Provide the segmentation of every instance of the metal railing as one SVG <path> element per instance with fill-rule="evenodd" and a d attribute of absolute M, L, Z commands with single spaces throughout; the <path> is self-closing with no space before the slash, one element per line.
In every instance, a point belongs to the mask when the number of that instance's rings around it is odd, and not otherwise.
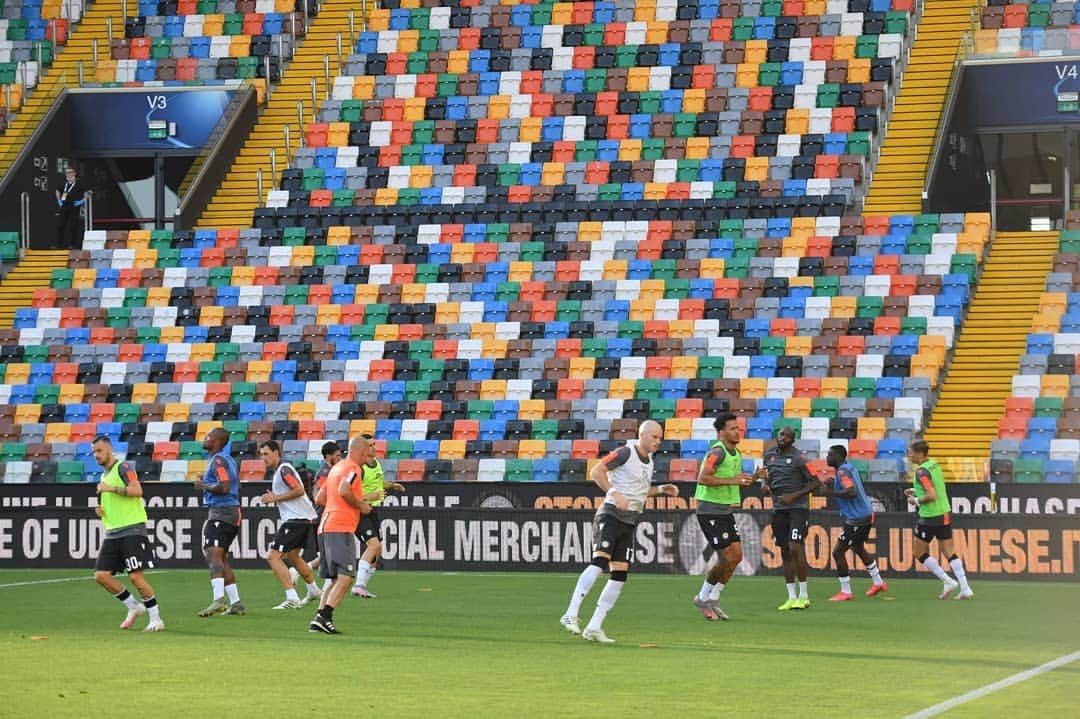
<path fill-rule="evenodd" d="M 25 191 L 20 193 L 20 250 L 24 251 L 30 248 L 31 225 L 30 210 L 30 197 L 29 192 Z"/>
<path fill-rule="evenodd" d="M 93 230 L 94 221 L 93 200 L 93 193 L 89 191 L 84 193 L 84 203 L 83 210 L 85 217 L 85 230 L 88 231 Z"/>

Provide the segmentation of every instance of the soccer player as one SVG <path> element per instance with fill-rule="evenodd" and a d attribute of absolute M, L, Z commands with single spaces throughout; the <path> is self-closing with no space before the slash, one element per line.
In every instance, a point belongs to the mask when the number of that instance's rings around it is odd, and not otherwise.
<path fill-rule="evenodd" d="M 656 422 L 648 419 L 639 426 L 638 438 L 606 456 L 591 471 L 590 478 L 606 495 L 594 518 L 593 559 L 579 577 L 567 609 L 559 622 L 566 630 L 587 640 L 605 644 L 615 643 L 603 632 L 602 624 L 607 614 L 615 604 L 625 584 L 634 552 L 635 530 L 647 497 L 660 495 L 677 496 L 678 490 L 674 484 L 651 485 L 654 469 L 652 458 L 662 439 L 662 427 Z M 578 612 L 583 601 L 600 575 L 610 569 L 610 577 L 602 591 L 591 619 L 583 632 L 578 625 Z"/>
<path fill-rule="evenodd" d="M 267 440 L 260 445 L 260 455 L 269 470 L 273 472 L 272 487 L 259 498 L 264 505 L 277 504 L 281 522 L 270 546 L 267 562 L 282 585 L 285 593 L 285 600 L 273 608 L 279 610 L 299 608 L 321 595 L 310 568 L 301 555 L 309 536 L 315 529 L 312 523 L 316 517 L 315 509 L 307 495 L 298 472 L 290 463 L 282 461 L 280 445 L 274 440 Z M 301 601 L 285 562 L 294 567 L 307 585 L 307 596 Z"/>
<path fill-rule="evenodd" d="M 712 621 L 729 618 L 719 605 L 719 595 L 742 560 L 741 538 L 732 512 L 741 506 L 740 486 L 749 486 L 756 478 L 743 472 L 741 454 L 737 447 L 741 438 L 737 418 L 734 414 L 726 413 L 717 417 L 713 423 L 719 437 L 711 446 L 700 466 L 695 494 L 697 502 L 697 519 L 706 540 L 717 556 L 693 602 L 707 620 Z"/>
<path fill-rule="evenodd" d="M 803 454 L 794 448 L 795 432 L 790 426 L 784 426 L 778 433 L 776 447 L 765 453 L 764 464 L 766 481 L 763 487 L 764 494 L 772 494 L 774 499 L 774 511 L 771 523 L 775 542 L 779 545 L 783 562 L 788 599 L 777 608 L 781 611 L 809 608 L 810 603 L 806 578 L 807 568 L 804 542 L 807 530 L 809 514 L 809 495 L 820 483 L 808 470 Z M 798 594 L 796 594 L 796 575 L 798 579 Z"/>
<path fill-rule="evenodd" d="M 829 466 L 835 468 L 836 473 L 832 488 L 827 481 L 821 485 L 822 493 L 834 496 L 844 521 L 844 528 L 835 545 L 832 554 L 836 563 L 840 589 L 829 601 L 849 601 L 854 599 L 851 588 L 849 568 L 845 557 L 850 548 L 865 564 L 873 583 L 865 595 L 871 597 L 888 590 L 888 585 L 881 577 L 875 557 L 866 550 L 865 543 L 874 524 L 874 513 L 857 469 L 847 461 L 847 449 L 842 445 L 833 445 L 828 450 L 826 460 Z"/>
<path fill-rule="evenodd" d="M 364 463 L 361 467 L 363 474 L 363 492 L 369 496 L 378 495 L 369 502 L 373 510 L 361 517 L 356 533 L 357 538 L 366 546 L 357 567 L 357 572 L 352 593 L 359 598 L 375 599 L 376 595 L 368 591 L 367 585 L 376 569 L 376 564 L 382 550 L 379 519 L 377 509 L 382 503 L 386 491 L 405 492 L 405 486 L 396 482 L 386 482 L 382 466 L 376 454 L 375 442 L 369 439 Z"/>
<path fill-rule="evenodd" d="M 955 599 L 962 600 L 971 599 L 974 594 L 968 583 L 962 560 L 954 551 L 951 522 L 951 505 L 946 489 L 943 472 L 937 463 L 928 457 L 929 447 L 925 441 L 919 439 L 910 445 L 908 455 L 915 468 L 913 475 L 913 488 L 904 490 L 910 504 L 916 508 L 918 517 L 913 544 L 914 555 L 943 583 L 943 589 L 938 598 L 945 600 L 959 587 L 960 591 Z M 952 579 L 940 565 L 937 559 L 929 554 L 930 541 L 938 539 L 938 547 L 941 553 L 949 557 L 949 563 L 956 578 Z"/>
<path fill-rule="evenodd" d="M 207 520 L 203 528 L 203 545 L 210 572 L 213 601 L 197 614 L 201 617 L 208 617 L 223 613 L 234 615 L 244 615 L 246 610 L 241 602 L 234 574 L 228 560 L 228 550 L 239 531 L 241 520 L 238 467 L 229 450 L 230 433 L 222 427 L 211 429 L 203 441 L 203 448 L 210 456 L 204 477 L 195 481 L 195 488 L 203 493 L 203 500 L 209 511 Z"/>
<path fill-rule="evenodd" d="M 309 625 L 309 631 L 330 634 L 340 634 L 333 621 L 334 609 L 347 594 L 357 565 L 355 533 L 361 516 L 371 511 L 370 501 L 382 495 L 363 495 L 361 465 L 365 460 L 368 444 L 373 438 L 369 435 L 360 435 L 350 440 L 347 456 L 332 468 L 323 486 L 316 495 L 316 503 L 325 505 L 319 528 L 322 559 L 319 575 L 332 581 L 328 587 L 324 586 L 319 610 Z"/>
<path fill-rule="evenodd" d="M 147 534 L 147 518 L 141 484 L 133 467 L 128 462 L 120 462 L 115 458 L 110 437 L 102 435 L 92 441 L 93 458 L 104 469 L 96 489 L 100 499 L 96 511 L 105 529 L 105 536 L 95 566 L 95 580 L 128 608 L 127 615 L 120 625 L 121 630 L 130 628 L 141 614 L 149 613 L 149 621 L 144 631 L 149 632 L 163 631 L 165 627 L 153 588 L 144 576 L 144 568 L 154 568 L 154 556 Z M 113 575 L 125 571 L 142 598 L 141 604 L 131 594 Z"/>
<path fill-rule="evenodd" d="M 317 515 L 314 525 L 317 530 L 310 533 L 308 545 L 304 549 L 303 555 L 314 558 L 308 564 L 314 573 L 318 569 L 320 562 L 317 528 L 323 507 L 321 504 L 315 503 L 315 498 L 318 491 L 323 485 L 333 466 L 342 459 L 341 447 L 334 441 L 327 441 L 320 449 L 324 460 L 315 476 L 313 484 L 309 487 L 310 497 L 315 506 Z M 298 581 L 299 575 L 294 568 L 290 568 L 290 574 L 294 582 Z"/>

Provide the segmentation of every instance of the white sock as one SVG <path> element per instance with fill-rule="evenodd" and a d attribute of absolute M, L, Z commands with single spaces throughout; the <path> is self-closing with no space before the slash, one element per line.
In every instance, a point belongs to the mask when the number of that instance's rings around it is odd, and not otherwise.
<path fill-rule="evenodd" d="M 719 598 L 720 594 L 724 589 L 726 585 L 723 583 L 717 583 L 714 587 L 710 595 L 709 599 L 716 602 Z"/>
<path fill-rule="evenodd" d="M 884 583 L 879 570 L 876 560 L 866 567 L 874 585 L 880 585 Z"/>
<path fill-rule="evenodd" d="M 923 563 L 925 567 L 935 575 L 938 579 L 947 584 L 951 581 L 947 574 L 940 565 L 935 557 L 929 555 Z"/>
<path fill-rule="evenodd" d="M 295 585 L 299 580 L 299 572 L 293 567 L 289 567 L 289 573 L 290 577 Z"/>
<path fill-rule="evenodd" d="M 967 581 L 962 559 L 957 556 L 956 558 L 950 559 L 950 565 L 956 578 L 960 585 L 962 591 L 965 593 L 971 591 Z"/>
<path fill-rule="evenodd" d="M 625 582 L 620 582 L 609 579 L 605 585 L 603 590 L 598 600 L 594 613 L 587 626 L 587 630 L 598 631 L 602 629 L 602 625 L 607 614 L 617 601 Z"/>
<path fill-rule="evenodd" d="M 146 608 L 151 622 L 155 622 L 160 621 L 160 609 L 155 597 L 152 596 L 142 601 Z M 151 604 L 147 604 L 150 602 L 154 602 Z"/>
<path fill-rule="evenodd" d="M 798 597 L 804 599 L 808 598 L 808 583 L 805 581 L 798 581 Z"/>
<path fill-rule="evenodd" d="M 788 594 L 790 600 L 794 600 L 797 598 L 796 591 L 796 585 L 793 581 L 789 583 L 786 583 L 786 587 Z"/>
<path fill-rule="evenodd" d="M 320 594 L 319 586 L 313 582 L 309 582 L 311 583 L 307 583 L 307 587 L 308 595 L 311 596 L 315 595 Z"/>
<path fill-rule="evenodd" d="M 842 576 L 838 577 L 841 588 L 841 592 L 851 594 L 851 583 L 850 576 Z"/>
<path fill-rule="evenodd" d="M 297 592 L 295 588 L 290 588 L 285 590 L 285 595 L 287 600 L 290 600 L 295 602 L 299 602 L 299 597 Z"/>
<path fill-rule="evenodd" d="M 234 604 L 239 602 L 240 598 L 237 585 L 234 583 L 232 584 L 225 585 L 225 591 L 228 597 L 230 604 Z"/>
<path fill-rule="evenodd" d="M 571 597 L 565 616 L 577 617 L 580 609 L 581 603 L 590 591 L 596 581 L 602 573 L 601 568 L 595 565 L 590 564 L 584 569 L 579 577 Z"/>
<path fill-rule="evenodd" d="M 134 596 L 125 589 L 114 596 L 124 604 L 126 608 L 132 611 L 137 610 L 139 603 Z"/>
<path fill-rule="evenodd" d="M 712 584 L 705 580 L 698 594 L 698 599 L 703 602 L 710 600 L 716 585 Z"/>
<path fill-rule="evenodd" d="M 328 592 L 333 583 L 333 579 L 327 578 L 324 582 L 322 590 L 322 593 Z"/>
<path fill-rule="evenodd" d="M 225 589 L 224 578 L 212 578 L 211 581 L 213 598 L 215 601 L 224 598 L 225 594 Z"/>
<path fill-rule="evenodd" d="M 355 579 L 355 586 L 366 588 L 369 581 L 375 570 L 375 568 L 368 562 L 362 559 L 358 562 L 357 569 L 357 575 Z"/>

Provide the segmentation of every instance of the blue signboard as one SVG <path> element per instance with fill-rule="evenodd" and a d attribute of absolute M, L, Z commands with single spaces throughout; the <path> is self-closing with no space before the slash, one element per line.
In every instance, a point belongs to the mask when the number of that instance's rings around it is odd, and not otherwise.
<path fill-rule="evenodd" d="M 971 109 L 971 116 L 978 127 L 1029 125 L 1057 125 L 1080 122 L 1080 111 L 1060 112 L 1058 106 L 1058 94 L 1080 92 L 1080 61 L 1061 58 L 1052 61 L 1040 62 L 1021 62 L 967 65 L 964 70 L 962 101 Z"/>
<path fill-rule="evenodd" d="M 151 90 L 136 92 L 73 92 L 67 100 L 71 105 L 71 149 L 73 154 L 114 151 L 197 152 L 207 141 L 220 121 L 236 91 L 219 89 L 201 89 L 187 91 Z"/>

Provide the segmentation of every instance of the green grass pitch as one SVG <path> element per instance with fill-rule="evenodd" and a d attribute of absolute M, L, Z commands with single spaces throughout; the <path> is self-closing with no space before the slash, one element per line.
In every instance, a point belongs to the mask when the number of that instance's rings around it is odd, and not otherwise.
<path fill-rule="evenodd" d="M 378 600 L 349 599 L 335 614 L 341 637 L 307 633 L 312 610 L 271 611 L 282 595 L 269 571 L 246 570 L 237 574 L 248 616 L 201 619 L 194 614 L 211 599 L 205 572 L 174 570 L 151 573 L 168 630 L 155 635 L 117 629 L 125 610 L 92 581 L 89 570 L 0 572 L 0 654 L 4 659 L 0 716 L 262 717 L 312 716 L 337 709 L 344 715 L 464 717 L 718 717 L 901 717 L 1080 649 L 1080 584 L 974 582 L 974 602 L 938 601 L 936 580 L 894 580 L 885 598 L 865 599 L 868 579 L 855 577 L 856 601 L 838 605 L 825 600 L 838 589 L 834 579 L 811 579 L 812 608 L 783 614 L 774 609 L 786 596 L 781 578 L 735 578 L 721 599 L 732 621 L 707 623 L 689 603 L 699 578 L 633 574 L 604 627 L 618 644 L 599 646 L 565 634 L 557 622 L 576 578 L 568 574 L 455 574 L 384 571 L 371 581 Z M 1074 717 L 1080 693 L 1080 661 L 951 710 L 949 717 Z M 598 595 L 602 579 L 585 603 L 584 624 Z"/>

